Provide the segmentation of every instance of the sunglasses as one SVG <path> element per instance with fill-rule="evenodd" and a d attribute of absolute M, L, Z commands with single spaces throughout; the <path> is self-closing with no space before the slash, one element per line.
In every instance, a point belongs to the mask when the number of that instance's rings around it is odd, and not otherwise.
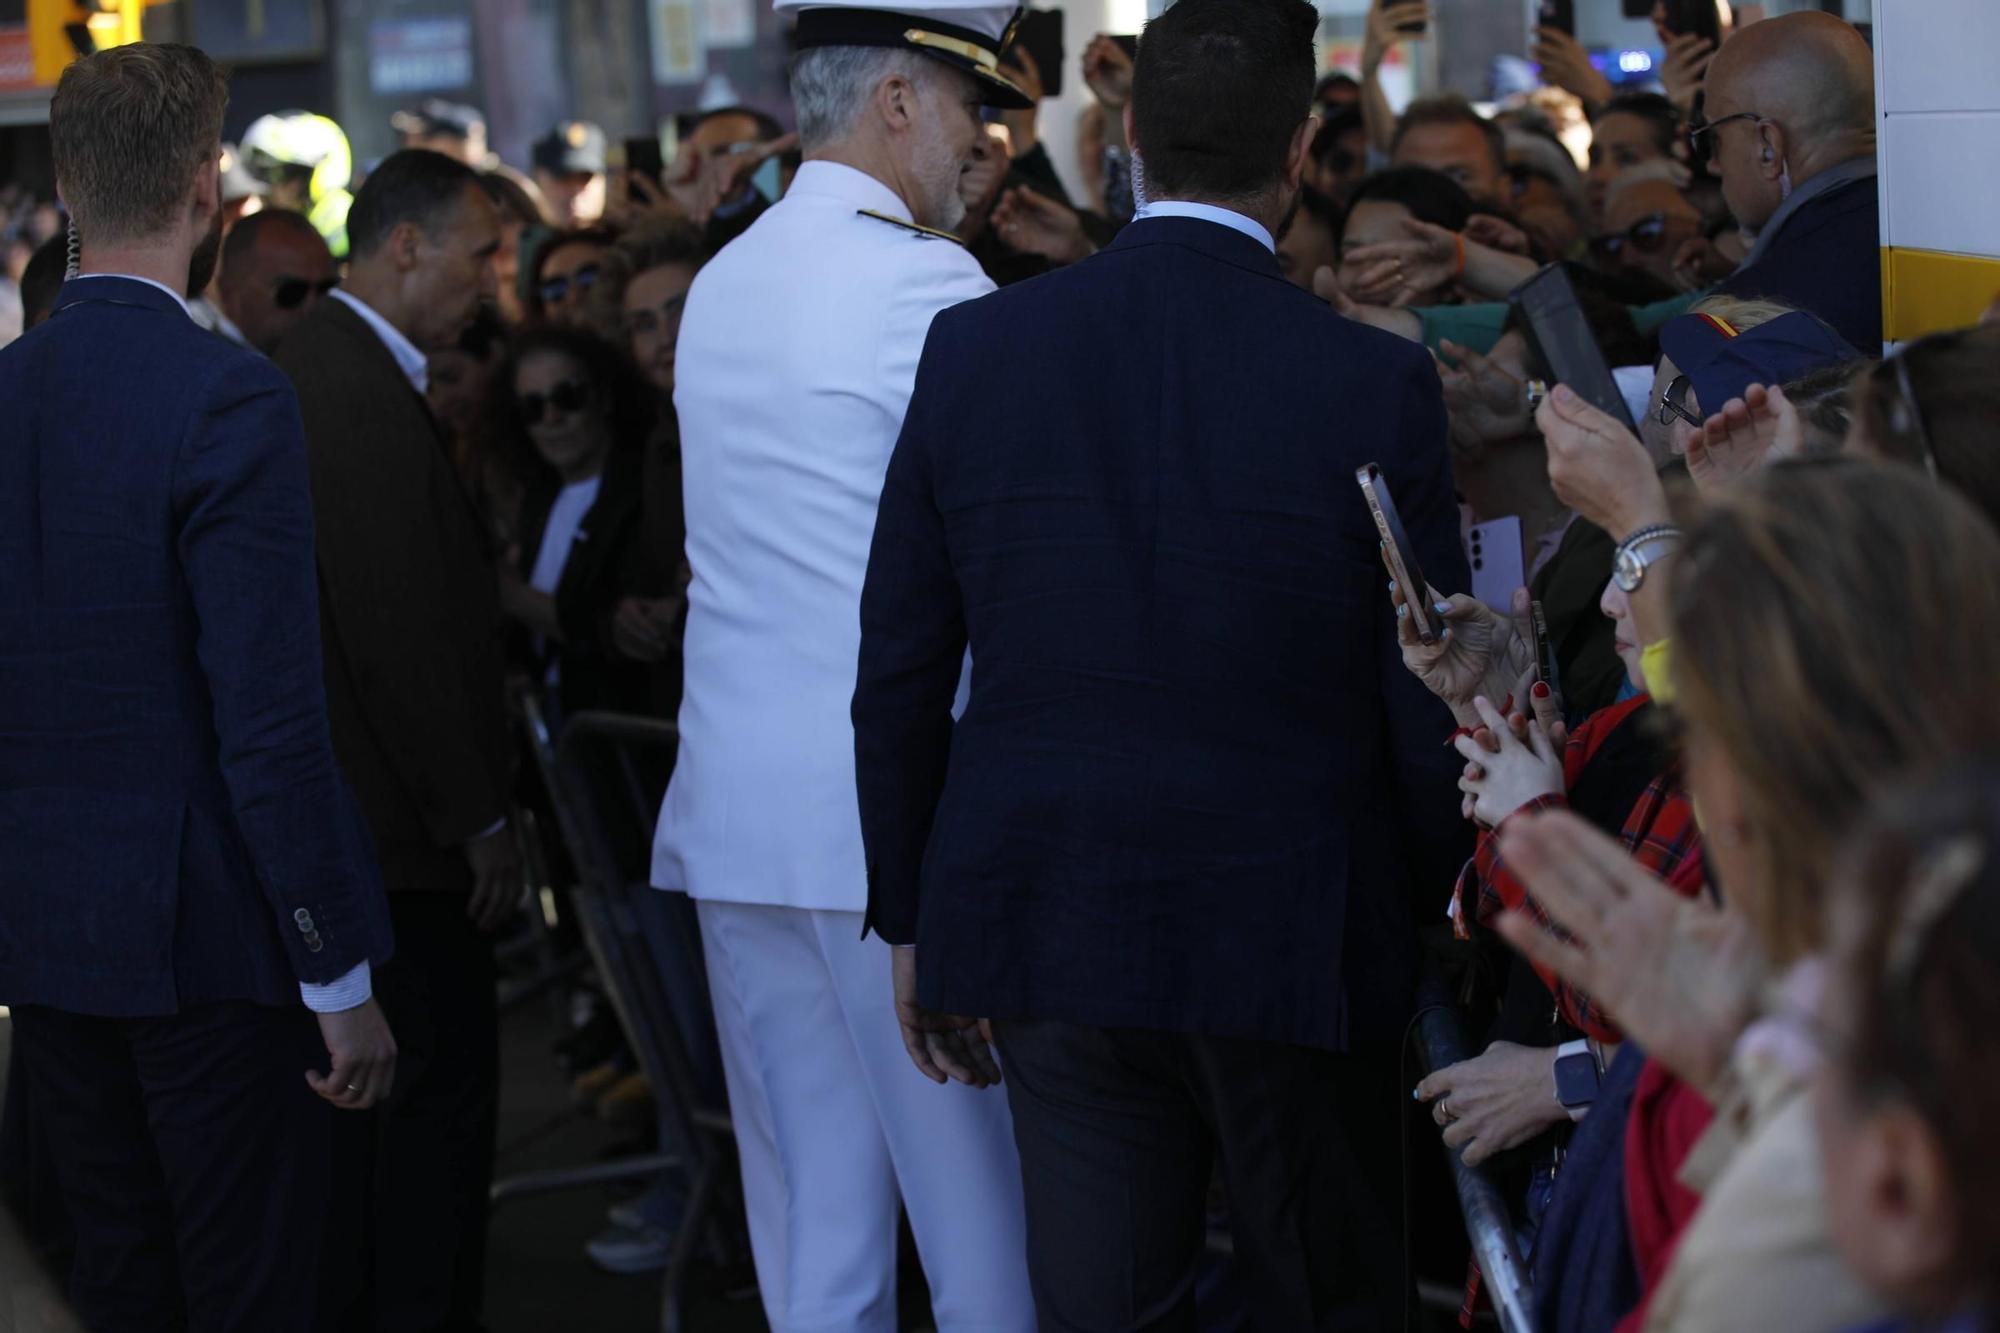
<path fill-rule="evenodd" d="M 1692 384 L 1687 375 L 1679 375 L 1672 381 L 1658 403 L 1657 420 L 1661 425 L 1671 425 L 1675 416 L 1699 430 L 1704 426 L 1705 422 L 1686 407 L 1686 400 Z"/>
<path fill-rule="evenodd" d="M 570 274 L 543 280 L 539 290 L 544 305 L 560 304 L 567 298 L 573 286 L 579 294 L 588 292 L 593 288 L 600 272 L 599 266 L 594 264 L 581 267 Z"/>
<path fill-rule="evenodd" d="M 316 282 L 301 278 L 288 277 L 278 279 L 273 285 L 273 299 L 278 308 L 285 310 L 297 309 L 307 301 L 308 297 L 323 298 L 339 286 L 339 278 L 331 278 Z"/>
<path fill-rule="evenodd" d="M 1662 212 L 1655 212 L 1642 217 L 1622 231 L 1593 237 L 1590 243 L 1592 252 L 1605 259 L 1618 259 L 1628 246 L 1641 253 L 1654 254 L 1661 250 L 1666 234 L 1666 215 Z"/>
<path fill-rule="evenodd" d="M 1691 149 L 1698 155 L 1702 152 L 1702 139 L 1722 126 L 1738 120 L 1746 120 L 1759 121 L 1763 119 L 1757 112 L 1746 111 L 1728 115 L 1712 121 L 1700 118 L 1689 128 L 1688 141 Z"/>
<path fill-rule="evenodd" d="M 517 399 L 517 408 L 525 425 L 534 426 L 543 422 L 547 409 L 553 408 L 560 414 L 572 414 L 582 409 L 589 401 L 589 390 L 575 381 L 560 381 L 545 394 L 531 393 L 520 395 Z"/>
<path fill-rule="evenodd" d="M 1895 371 L 1896 393 L 1888 412 L 1890 430 L 1914 441 L 1921 455 L 1922 461 L 1933 483 L 1938 483 L 1940 476 L 1936 456 L 1925 424 L 1922 410 L 1910 378 L 1906 352 L 1900 352 L 1890 359 Z"/>

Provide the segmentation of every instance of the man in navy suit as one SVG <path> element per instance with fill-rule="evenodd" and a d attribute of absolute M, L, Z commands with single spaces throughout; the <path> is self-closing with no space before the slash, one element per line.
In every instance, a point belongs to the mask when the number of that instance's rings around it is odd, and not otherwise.
<path fill-rule="evenodd" d="M 206 286 L 220 233 L 219 144 L 227 80 L 210 58 L 191 47 L 139 44 L 92 55 L 65 71 L 50 108 L 57 183 L 81 240 L 79 263 L 46 323 L 0 354 L 0 781 L 0 984 L 76 1240 L 71 1296 L 90 1329 L 288 1330 L 311 1324 L 333 1108 L 364 1110 L 390 1093 L 396 1048 L 371 994 L 371 971 L 391 950 L 386 903 L 369 838 L 332 753 L 321 672 L 310 501 L 300 412 L 285 378 L 262 357 L 203 331 L 189 319 L 185 293 Z"/>
<path fill-rule="evenodd" d="M 1432 583 L 1465 587 L 1439 382 L 1423 349 L 1339 319 L 1280 275 L 1271 239 L 1294 204 L 1310 143 L 1315 9 L 1303 0 L 1181 0 L 1145 29 L 1127 121 L 1149 203 L 1109 250 L 1073 268 L 945 311 L 933 324 L 882 497 L 861 609 L 863 637 L 853 710 L 873 928 L 893 945 L 904 1039 L 921 1071 L 981 1084 L 999 1077 L 973 1016 L 993 1021 L 1023 1162 L 1034 1292 L 1044 1330 L 1189 1329 L 1211 1167 L 1219 1162 L 1258 1328 L 1393 1327 L 1406 1299 L 1394 1211 L 1397 1046 L 1413 995 L 1412 901 L 1440 911 L 1463 846 L 1447 715 L 1402 668 L 1374 525 L 1354 473 L 1379 461 Z M 966 647 L 973 659 L 969 702 L 955 725 L 951 713 Z"/>

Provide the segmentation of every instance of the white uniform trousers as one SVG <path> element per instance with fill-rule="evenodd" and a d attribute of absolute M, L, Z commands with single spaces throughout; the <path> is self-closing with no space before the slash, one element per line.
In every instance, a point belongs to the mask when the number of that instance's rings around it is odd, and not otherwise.
<path fill-rule="evenodd" d="M 1004 1089 L 934 1085 L 915 1069 L 904 1048 L 894 1010 L 889 947 L 878 938 L 863 939 L 859 914 L 699 900 L 697 905 L 741 1162 L 753 1251 L 765 1310 L 773 1333 L 895 1333 L 898 1188 L 928 1277 L 938 1333 L 1033 1333 L 1034 1315 L 1026 1264 L 1021 1178 Z"/>

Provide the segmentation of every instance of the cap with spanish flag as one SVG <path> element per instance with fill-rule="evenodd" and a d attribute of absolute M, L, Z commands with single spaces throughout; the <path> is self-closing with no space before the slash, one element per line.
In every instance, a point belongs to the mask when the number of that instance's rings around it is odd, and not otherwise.
<path fill-rule="evenodd" d="M 918 8 L 859 8 L 814 3 L 810 0 L 774 0 L 777 12 L 795 11 L 798 15 L 795 45 L 800 50 L 828 46 L 882 47 L 914 50 L 968 72 L 979 83 L 985 105 L 1025 110 L 1034 104 L 1001 71 L 1000 61 L 1011 41 L 1022 11 L 1018 6 L 941 1 Z"/>
<path fill-rule="evenodd" d="M 1780 385 L 1821 368 L 1857 359 L 1862 355 L 1822 321 L 1807 312 L 1792 311 L 1745 330 L 1710 313 L 1692 313 L 1672 319 L 1660 329 L 1661 351 L 1690 382 L 1702 414 L 1713 415 L 1732 399 L 1741 397 L 1751 384 Z"/>

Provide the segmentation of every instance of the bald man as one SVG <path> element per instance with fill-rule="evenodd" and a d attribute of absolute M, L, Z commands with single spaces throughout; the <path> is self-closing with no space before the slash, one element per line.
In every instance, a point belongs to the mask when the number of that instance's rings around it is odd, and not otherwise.
<path fill-rule="evenodd" d="M 337 266 L 323 237 L 303 215 L 280 209 L 267 209 L 244 218 L 231 229 L 223 245 L 216 291 L 216 307 L 222 318 L 218 331 L 239 343 L 271 356 L 285 336 L 316 308 L 317 302 L 337 285 Z"/>
<path fill-rule="evenodd" d="M 1711 163 L 1735 221 L 1758 238 L 1743 265 L 1717 289 L 1727 295 L 1774 298 L 1817 314 L 1857 347 L 1879 346 L 1883 338 L 1872 52 L 1854 26 L 1822 12 L 1797 12 L 1741 27 L 1721 46 L 1706 75 L 1705 126 L 1696 128 L 1710 139 Z"/>

